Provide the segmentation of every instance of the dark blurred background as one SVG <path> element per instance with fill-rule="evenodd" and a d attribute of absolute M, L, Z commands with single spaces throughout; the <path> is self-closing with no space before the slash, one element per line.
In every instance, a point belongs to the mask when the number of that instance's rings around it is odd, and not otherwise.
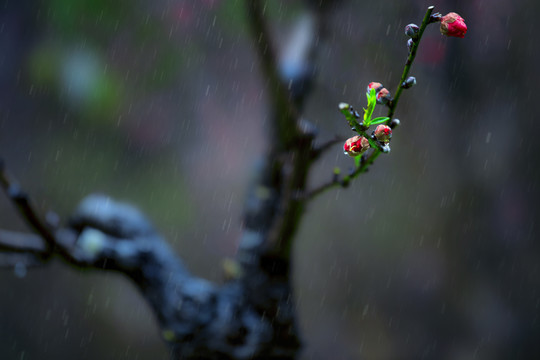
<path fill-rule="evenodd" d="M 320 140 L 351 134 L 336 105 L 343 100 L 359 108 L 365 105 L 365 86 L 376 80 L 395 90 L 407 53 L 403 27 L 410 22 L 420 23 L 428 4 L 444 14 L 453 10 L 465 18 L 469 29 L 465 39 L 444 38 L 434 24 L 427 29 L 411 74 L 417 77 L 417 86 L 404 93 L 396 115 L 403 124 L 395 132 L 390 156 L 381 156 L 373 167 L 349 188 L 329 191 L 311 203 L 295 243 L 295 290 L 301 327 L 306 342 L 303 359 L 540 359 L 540 272 L 539 217 L 540 143 L 534 139 L 539 129 L 533 91 L 539 80 L 540 47 L 535 37 L 540 1 L 396 1 L 379 2 L 340 1 L 328 9 L 326 41 L 321 42 L 316 88 L 306 104 L 306 117 L 320 128 Z M 43 211 L 54 210 L 65 220 L 84 196 L 98 191 L 140 206 L 196 274 L 221 282 L 222 260 L 234 256 L 241 228 L 242 205 L 255 161 L 264 154 L 268 119 L 267 92 L 254 52 L 241 1 L 26 0 L 21 2 L 0 0 L 0 154 Z M 41 269 L 0 270 L 0 355 L 4 359 L 167 359 L 168 353 L 151 312 L 130 282 L 118 274 L 78 271 L 56 261 Z M 268 14 L 277 44 L 283 44 L 303 12 L 303 1 L 268 1 Z M 354 164 L 337 145 L 316 166 L 310 179 L 313 186 L 329 179 L 335 166 L 346 170 Z M 0 197 L 0 228 L 23 231 L 27 229 L 5 197 Z"/>

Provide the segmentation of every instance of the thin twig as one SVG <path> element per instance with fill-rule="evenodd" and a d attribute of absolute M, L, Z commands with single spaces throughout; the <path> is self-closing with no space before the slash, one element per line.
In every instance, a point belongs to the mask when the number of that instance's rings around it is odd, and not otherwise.
<path fill-rule="evenodd" d="M 4 189 L 7 195 L 17 208 L 22 216 L 34 231 L 36 231 L 46 242 L 50 249 L 54 248 L 55 244 L 55 240 L 53 235 L 44 221 L 42 221 L 37 211 L 31 203 L 27 194 L 22 191 L 19 185 L 12 175 L 8 171 L 5 166 L 4 162 L 0 159 L 0 183 Z"/>
<path fill-rule="evenodd" d="M 413 45 L 410 51 L 399 83 L 395 94 L 392 100 L 389 105 L 389 111 L 387 116 L 389 117 L 389 121 L 391 121 L 394 115 L 399 100 L 403 89 L 403 85 L 408 76 L 410 70 L 416 56 L 420 41 L 427 26 L 430 22 L 430 19 L 434 6 L 429 6 L 424 17 L 418 33 L 417 40 L 413 42 Z"/>
<path fill-rule="evenodd" d="M 317 146 L 312 150 L 312 154 L 311 156 L 313 160 L 315 160 L 321 156 L 323 154 L 332 147 L 337 144 L 343 143 L 346 139 L 346 137 L 337 135 L 332 139 L 327 141 Z"/>
<path fill-rule="evenodd" d="M 0 158 L 0 184 L 5 191 L 8 197 L 16 207 L 19 213 L 27 223 L 45 242 L 47 251 L 42 254 L 45 258 L 53 255 L 53 253 L 57 253 L 63 257 L 66 260 L 70 261 L 72 256 L 68 250 L 63 246 L 59 246 L 56 238 L 48 223 L 41 218 L 38 211 L 33 205 L 29 197 L 20 187 L 17 181 L 9 172 L 6 168 L 4 161 Z"/>
<path fill-rule="evenodd" d="M 33 253 L 42 255 L 47 253 L 47 248 L 40 236 L 33 234 L 23 233 L 11 231 L 4 230 L 0 229 L 0 251 L 16 252 Z"/>
<path fill-rule="evenodd" d="M 314 198 L 318 195 L 332 188 L 339 186 L 343 187 L 347 187 L 354 178 L 363 173 L 367 171 L 369 167 L 382 152 L 376 149 L 368 156 L 362 158 L 360 166 L 358 167 L 348 175 L 340 179 L 338 175 L 334 175 L 332 180 L 308 192 L 305 196 L 305 198 L 310 200 Z"/>

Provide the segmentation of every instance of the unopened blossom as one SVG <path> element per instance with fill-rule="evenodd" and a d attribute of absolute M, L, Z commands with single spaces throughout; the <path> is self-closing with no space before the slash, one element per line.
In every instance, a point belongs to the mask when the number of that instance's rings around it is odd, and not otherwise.
<path fill-rule="evenodd" d="M 389 142 L 392 136 L 392 130 L 389 126 L 380 124 L 382 125 L 377 126 L 374 132 L 376 139 L 380 142 L 385 144 Z"/>
<path fill-rule="evenodd" d="M 372 89 L 375 89 L 376 92 L 379 92 L 383 87 L 383 85 L 381 83 L 377 82 L 370 82 L 367 87 L 367 93 L 369 94 Z"/>
<path fill-rule="evenodd" d="M 402 87 L 405 89 L 408 89 L 415 85 L 416 85 L 416 79 L 417 78 L 410 76 L 402 83 Z"/>
<path fill-rule="evenodd" d="M 409 53 L 411 52 L 414 44 L 414 42 L 412 38 L 409 38 L 407 42 L 407 46 Z"/>
<path fill-rule="evenodd" d="M 411 38 L 411 39 L 416 40 L 418 36 L 419 31 L 419 27 L 415 24 L 408 24 L 405 28 L 405 34 Z"/>
<path fill-rule="evenodd" d="M 377 94 L 376 101 L 380 104 L 385 104 L 389 102 L 391 100 L 390 93 L 386 88 L 382 88 Z"/>
<path fill-rule="evenodd" d="M 369 149 L 370 145 L 368 139 L 364 137 L 358 135 L 351 138 L 347 139 L 344 145 L 344 152 L 350 156 L 353 157 L 360 155 Z"/>
<path fill-rule="evenodd" d="M 463 18 L 458 14 L 454 12 L 451 12 L 441 18 L 440 31 L 443 35 L 451 37 L 455 37 L 464 38 L 467 31 L 467 27 Z"/>

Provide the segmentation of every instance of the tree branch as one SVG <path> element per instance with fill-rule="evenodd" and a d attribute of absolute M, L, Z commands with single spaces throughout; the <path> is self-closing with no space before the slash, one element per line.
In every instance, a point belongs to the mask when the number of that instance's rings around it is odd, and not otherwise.
<path fill-rule="evenodd" d="M 268 28 L 265 17 L 266 5 L 266 1 L 258 1 L 246 0 L 246 6 L 248 14 L 248 20 L 263 72 L 268 82 L 269 90 L 271 94 L 272 108 L 274 112 L 274 119 L 272 129 L 273 138 L 271 143 L 281 150 L 282 150 L 292 145 L 297 134 L 296 123 L 298 116 L 298 112 L 293 102 L 286 85 L 283 83 L 278 70 L 278 64 L 276 54 L 272 45 Z"/>
<path fill-rule="evenodd" d="M 294 51 L 284 54 L 279 62 L 272 46 L 264 14 L 264 2 L 246 1 L 250 22 L 264 73 L 269 83 L 272 117 L 272 145 L 246 204 L 245 225 L 238 254 L 238 263 L 243 267 L 240 276 L 220 286 L 191 275 L 146 218 L 132 206 L 116 202 L 104 195 L 91 195 L 83 200 L 66 227 L 53 229 L 42 220 L 28 198 L 19 188 L 11 175 L 1 165 L 0 180 L 8 196 L 17 206 L 21 214 L 45 243 L 38 244 L 36 237 L 8 232 L 0 233 L 0 243 L 9 252 L 9 259 L 15 261 L 15 251 L 29 258 L 41 255 L 41 249 L 48 256 L 55 255 L 77 267 L 119 271 L 130 277 L 148 301 L 159 321 L 164 339 L 172 346 L 176 357 L 184 359 L 213 358 L 249 359 L 253 358 L 284 359 L 296 358 L 300 345 L 296 322 L 295 307 L 292 300 L 290 250 L 306 202 L 300 195 L 305 189 L 307 177 L 313 158 L 314 127 L 300 117 L 300 109 L 310 89 L 308 85 L 315 77 L 314 55 L 318 40 L 312 33 L 320 34 L 323 12 L 309 13 L 296 28 L 291 47 Z M 293 58 L 299 65 L 291 72 L 287 70 Z"/>
<path fill-rule="evenodd" d="M 315 160 L 317 159 L 323 154 L 327 151 L 331 149 L 334 145 L 338 144 L 342 144 L 347 138 L 343 136 L 335 135 L 334 138 L 327 141 L 319 145 L 314 146 L 312 150 L 312 159 Z"/>
<path fill-rule="evenodd" d="M 292 346 L 286 335 L 288 319 L 284 319 L 286 312 L 280 317 L 261 317 L 261 309 L 253 305 L 246 294 L 245 283 L 237 280 L 218 286 L 190 274 L 163 239 L 159 236 L 150 223 L 137 209 L 127 204 L 117 202 L 103 195 L 91 195 L 83 200 L 71 218 L 69 227 L 58 229 L 54 235 L 55 243 L 54 249 L 62 249 L 62 253 L 54 252 L 62 258 L 66 253 L 69 263 L 78 267 L 117 271 L 123 273 L 133 280 L 154 311 L 162 329 L 162 336 L 172 346 L 176 359 L 221 358 L 247 359 L 264 356 L 270 358 L 294 357 L 298 346 Z M 43 251 L 48 254 L 47 249 L 38 236 L 1 230 L 0 235 L 0 248 L 10 253 L 0 253 L 0 267 L 14 268 L 16 273 L 23 277 L 27 267 L 41 265 Z M 266 309 L 269 315 L 273 309 Z"/>
<path fill-rule="evenodd" d="M 43 255 L 47 253 L 47 248 L 40 236 L 36 235 L 10 231 L 0 229 L 0 251 L 15 252 L 29 253 Z"/>
<path fill-rule="evenodd" d="M 8 197 L 14 204 L 17 208 L 19 212 L 26 221 L 45 241 L 50 251 L 55 245 L 55 240 L 53 235 L 46 223 L 40 219 L 37 211 L 31 203 L 28 197 L 20 188 L 17 182 L 7 170 L 3 159 L 0 159 L 0 184 L 4 189 Z"/>

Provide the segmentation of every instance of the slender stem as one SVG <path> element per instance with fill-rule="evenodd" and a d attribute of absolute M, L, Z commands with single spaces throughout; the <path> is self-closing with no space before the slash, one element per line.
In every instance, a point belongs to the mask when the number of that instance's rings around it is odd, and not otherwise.
<path fill-rule="evenodd" d="M 56 239 L 46 223 L 42 220 L 37 211 L 31 202 L 27 194 L 22 191 L 17 182 L 7 170 L 2 160 L 0 160 L 0 184 L 4 189 L 9 198 L 17 208 L 21 215 L 36 233 L 38 233 L 45 241 L 50 251 L 56 247 Z"/>
<path fill-rule="evenodd" d="M 310 200 L 314 198 L 318 195 L 332 188 L 339 186 L 343 187 L 347 187 L 351 181 L 359 175 L 367 171 L 369 167 L 382 152 L 376 149 L 367 157 L 368 158 L 363 159 L 359 167 L 358 167 L 351 173 L 340 180 L 340 179 L 336 177 L 331 181 L 320 186 L 312 190 L 306 194 L 305 198 Z"/>
<path fill-rule="evenodd" d="M 317 146 L 313 149 L 312 150 L 311 159 L 312 161 L 317 159 L 324 153 L 335 145 L 338 144 L 343 143 L 347 138 L 343 136 L 334 135 L 336 136 L 332 139 L 327 141 Z"/>
<path fill-rule="evenodd" d="M 16 207 L 21 216 L 33 230 L 36 233 L 44 240 L 44 250 L 39 254 L 43 259 L 47 259 L 55 254 L 59 254 L 63 260 L 74 263 L 73 254 L 70 253 L 70 249 L 66 248 L 66 244 L 62 244 L 57 237 L 56 227 L 42 218 L 30 198 L 21 188 L 16 180 L 6 168 L 2 159 L 0 159 L 0 187 L 2 187 L 10 200 Z M 38 249 L 36 244 L 32 245 Z"/>
<path fill-rule="evenodd" d="M 403 89 L 403 84 L 407 78 L 412 65 L 416 56 L 417 50 L 419 46 L 423 33 L 429 22 L 434 6 L 430 6 L 427 10 L 420 27 L 417 38 L 413 43 L 413 45 L 411 49 L 404 68 L 397 90 L 393 99 L 389 106 L 389 110 L 388 114 L 389 120 L 387 121 L 391 121 L 394 114 Z"/>

